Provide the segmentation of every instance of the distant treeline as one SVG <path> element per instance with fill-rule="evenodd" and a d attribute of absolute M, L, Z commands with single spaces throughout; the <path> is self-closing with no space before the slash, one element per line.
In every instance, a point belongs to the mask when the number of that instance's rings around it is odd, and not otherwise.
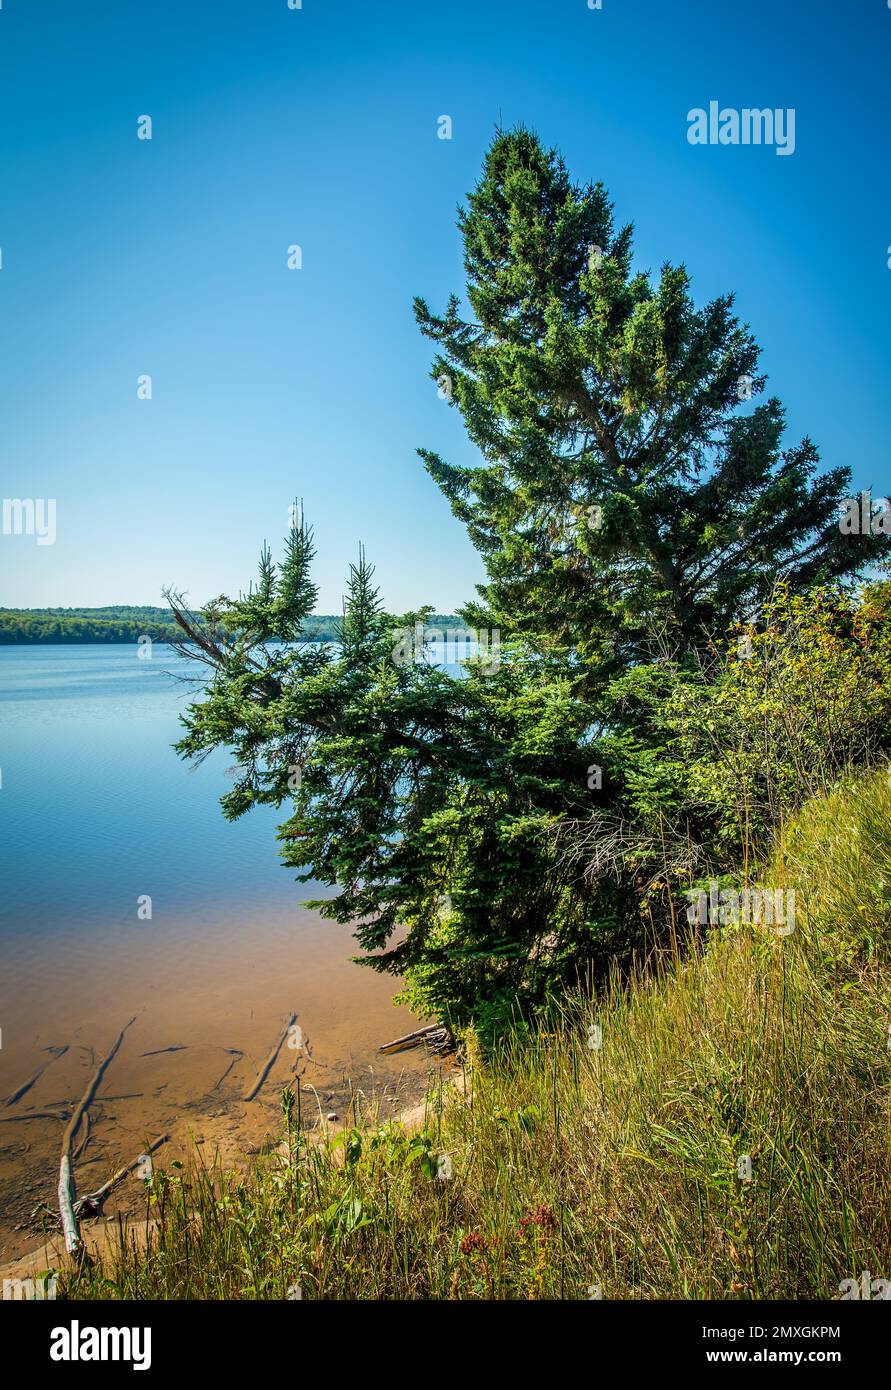
<path fill-rule="evenodd" d="M 172 632 L 173 624 L 169 609 L 157 607 L 109 606 L 101 608 L 74 608 L 0 609 L 0 644 L 120 643 L 137 641 L 140 636 L 162 637 L 166 633 Z"/>
<path fill-rule="evenodd" d="M 117 643 L 136 642 L 142 635 L 162 640 L 176 629 L 169 608 L 145 606 L 112 605 L 98 608 L 62 608 L 0 609 L 0 645 L 27 644 Z M 303 621 L 307 640 L 336 641 L 338 636 L 338 617 L 312 614 Z M 435 615 L 428 619 L 429 625 L 449 629 L 462 626 L 458 617 Z"/>

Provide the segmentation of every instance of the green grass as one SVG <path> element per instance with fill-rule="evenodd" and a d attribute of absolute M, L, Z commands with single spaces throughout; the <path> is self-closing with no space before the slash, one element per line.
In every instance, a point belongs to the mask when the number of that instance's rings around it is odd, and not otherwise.
<path fill-rule="evenodd" d="M 290 1123 L 290 1157 L 269 1157 L 245 1174 L 200 1165 L 158 1173 L 147 1188 L 149 1223 L 139 1240 L 132 1232 L 103 1263 L 64 1277 L 62 1293 L 85 1298 L 285 1298 L 296 1286 L 309 1298 L 588 1298 L 599 1288 L 604 1298 L 838 1298 L 840 1281 L 865 1271 L 891 1278 L 891 1173 L 888 1124 L 891 1069 L 887 967 L 891 929 L 891 793 L 885 775 L 873 774 L 808 807 L 788 828 L 763 882 L 796 889 L 799 922 L 789 938 L 741 927 L 609 991 L 597 1008 L 571 1000 L 543 1037 L 513 1037 L 484 1065 L 470 1040 L 463 1092 L 448 1084 L 432 1097 L 422 1136 L 367 1118 L 335 1142 L 312 1143 Z M 452 1177 L 436 1176 L 439 1153 L 450 1155 Z M 602 1030 L 602 1047 L 589 1047 L 592 1022 Z M 751 1182 L 737 1176 L 743 1157 L 751 1158 Z"/>

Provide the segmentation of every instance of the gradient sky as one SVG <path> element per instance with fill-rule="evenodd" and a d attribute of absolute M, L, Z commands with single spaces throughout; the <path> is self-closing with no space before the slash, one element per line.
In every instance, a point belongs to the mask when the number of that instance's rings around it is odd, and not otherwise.
<path fill-rule="evenodd" d="M 39 548 L 32 537 L 0 537 L 0 606 L 159 603 L 162 584 L 175 583 L 196 603 L 247 584 L 264 537 L 278 548 L 291 498 L 301 495 L 317 533 L 319 612 L 338 611 L 347 567 L 363 540 L 390 609 L 429 602 L 446 613 L 470 597 L 482 565 L 414 452 L 422 444 L 457 462 L 473 459 L 458 413 L 447 408 L 427 375 L 432 350 L 413 324 L 411 296 L 422 293 L 435 309 L 464 284 L 454 208 L 474 183 L 495 125 L 525 122 L 564 153 L 575 178 L 605 181 L 621 221 L 635 221 L 638 267 L 685 261 L 698 302 L 730 289 L 764 348 L 762 364 L 788 411 L 789 441 L 810 433 L 828 464 L 849 463 L 857 486 L 889 491 L 891 244 L 891 10 L 885 0 L 755 0 L 745 5 L 704 0 L 603 0 L 599 12 L 582 0 L 308 0 L 295 12 L 282 0 L 2 0 L 0 11 L 0 495 L 57 498 L 58 542 Z M 779 158 L 770 147 L 693 147 L 686 141 L 688 109 L 721 105 L 796 108 L 796 153 Z M 154 400 L 136 399 L 139 374 L 152 373 Z M 288 244 L 303 246 L 303 270 L 286 269 Z M 152 115 L 153 141 L 136 140 L 137 117 Z M 439 115 L 452 116 L 453 140 L 437 139 Z"/>

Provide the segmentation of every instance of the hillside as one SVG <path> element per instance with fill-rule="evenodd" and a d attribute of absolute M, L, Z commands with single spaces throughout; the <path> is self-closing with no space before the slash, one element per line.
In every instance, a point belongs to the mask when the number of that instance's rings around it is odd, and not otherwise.
<path fill-rule="evenodd" d="M 74 1298 L 839 1299 L 844 1280 L 887 1271 L 891 1246 L 891 1171 L 886 1162 L 891 1053 L 888 1049 L 887 963 L 891 944 L 891 790 L 884 772 L 865 775 L 809 803 L 786 831 L 768 872 L 773 883 L 794 883 L 799 893 L 796 931 L 786 936 L 747 926 L 714 931 L 705 945 L 695 940 L 623 984 L 617 979 L 592 1012 L 592 1005 L 570 1000 L 540 1033 L 515 1031 L 499 1052 L 483 1061 L 470 1035 L 457 1085 L 443 1084 L 431 1096 L 421 1131 L 356 1113 L 354 1126 L 336 1137 L 306 1134 L 285 1092 L 288 1143 L 244 1176 L 203 1166 L 157 1173 L 146 1188 L 155 1227 L 147 1247 L 138 1241 L 65 1278 Z M 303 1125 L 313 1131 L 312 1097 L 303 1098 Z"/>

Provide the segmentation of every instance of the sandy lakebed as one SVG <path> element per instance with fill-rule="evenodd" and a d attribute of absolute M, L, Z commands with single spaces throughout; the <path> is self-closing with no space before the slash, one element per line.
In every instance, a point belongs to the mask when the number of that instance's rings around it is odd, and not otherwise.
<path fill-rule="evenodd" d="M 4 1000 L 5 1039 L 0 1058 L 0 1256 L 6 1263 L 36 1249 L 56 1228 L 60 1142 L 65 1123 L 124 1026 L 128 1026 L 75 1138 L 77 1194 L 94 1191 L 163 1135 L 170 1136 L 154 1155 L 158 1167 L 183 1158 L 192 1144 L 226 1165 L 243 1164 L 282 1138 L 281 1089 L 300 1086 L 304 1125 L 335 1128 L 349 1120 L 353 1103 L 382 1116 L 397 1116 L 419 1103 L 440 1068 L 423 1048 L 382 1056 L 379 1045 L 418 1026 L 412 1014 L 391 1004 L 397 981 L 358 966 L 348 958 L 352 943 L 348 930 L 321 921 L 295 938 L 283 930 L 209 938 L 171 957 L 148 940 L 122 945 L 120 961 L 107 951 L 88 971 L 76 971 L 77 989 L 59 990 L 50 1014 L 35 1008 L 27 993 Z M 135 1173 L 114 1188 L 104 1204 L 105 1217 L 144 1213 L 143 1184 Z M 296 1013 L 298 1026 L 281 1047 L 255 1099 L 245 1100 L 287 1024 Z M 37 1078 L 13 1104 L 7 1102 L 38 1072 Z"/>

